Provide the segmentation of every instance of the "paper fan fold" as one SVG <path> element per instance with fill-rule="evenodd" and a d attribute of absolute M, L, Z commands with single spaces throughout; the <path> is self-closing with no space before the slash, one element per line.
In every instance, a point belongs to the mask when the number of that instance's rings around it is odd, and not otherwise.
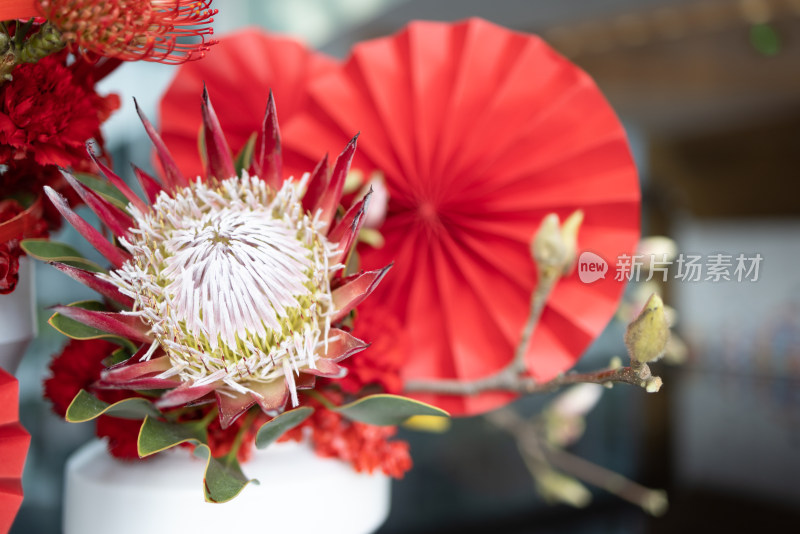
<path fill-rule="evenodd" d="M 18 413 L 18 383 L 16 379 L 5 371 L 0 368 L 0 532 L 8 532 L 12 524 L 23 499 L 23 494 L 21 481 L 25 460 L 30 442 L 30 436 L 19 422 Z"/>
<path fill-rule="evenodd" d="M 201 123 L 201 109 L 199 97 L 205 84 L 232 150 L 236 153 L 244 146 L 251 134 L 260 130 L 270 89 L 274 93 L 281 129 L 307 105 L 306 86 L 311 79 L 337 67 L 334 60 L 322 54 L 311 51 L 298 42 L 289 38 L 270 35 L 256 28 L 249 28 L 223 36 L 202 61 L 188 62 L 177 68 L 175 77 L 162 98 L 160 105 L 160 132 L 180 168 L 186 176 L 192 178 L 202 173 L 202 165 L 198 152 L 198 134 Z M 289 150 L 284 150 L 283 162 L 288 175 L 311 171 L 321 155 L 305 158 Z"/>
<path fill-rule="evenodd" d="M 387 242 L 382 249 L 361 249 L 363 268 L 371 270 L 394 260 L 395 267 L 376 292 L 373 303 L 392 309 L 404 325 L 412 347 L 402 371 L 405 379 L 453 378 L 470 380 L 496 372 L 510 361 L 527 315 L 529 298 L 537 281 L 528 245 L 544 215 L 555 211 L 562 219 L 578 208 L 586 213 L 579 239 L 580 250 L 594 252 L 610 263 L 607 277 L 591 284 L 582 284 L 575 273 L 560 283 L 535 333 L 527 358 L 533 377 L 545 381 L 570 368 L 614 314 L 624 284 L 614 280 L 616 257 L 633 251 L 639 236 L 639 183 L 621 123 L 590 77 L 535 36 L 513 32 L 476 18 L 458 23 L 414 22 L 396 35 L 358 44 L 340 68 L 314 78 L 309 85 L 307 110 L 286 125 L 284 146 L 307 157 L 334 149 L 360 130 L 359 153 L 353 165 L 367 172 L 382 170 L 391 196 L 387 219 L 381 229 Z M 513 398 L 509 394 L 495 393 L 466 398 L 425 395 L 425 399 L 457 414 L 474 414 L 489 410 Z M 360 312 L 369 313 L 369 302 Z"/>

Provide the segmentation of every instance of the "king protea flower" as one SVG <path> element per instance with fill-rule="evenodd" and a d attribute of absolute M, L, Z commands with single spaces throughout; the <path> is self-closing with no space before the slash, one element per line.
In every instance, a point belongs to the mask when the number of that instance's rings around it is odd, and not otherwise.
<path fill-rule="evenodd" d="M 204 177 L 190 181 L 182 174 L 149 121 L 140 113 L 164 170 L 164 184 L 134 166 L 149 203 L 136 196 L 115 173 L 96 160 L 99 169 L 130 201 L 125 212 L 65 174 L 68 181 L 118 238 L 119 247 L 105 239 L 100 232 L 74 213 L 61 195 L 48 187 L 47 194 L 63 215 L 114 266 L 109 272 L 96 274 L 63 264 L 54 265 L 124 308 L 120 311 L 94 311 L 72 306 L 57 306 L 57 312 L 83 323 L 134 341 L 141 348 L 128 361 L 103 371 L 99 386 L 131 389 L 166 389 L 155 404 L 163 409 L 217 398 L 221 423 L 224 428 L 256 403 L 268 414 L 282 410 L 288 399 L 297 406 L 297 390 L 314 387 L 315 377 L 338 378 L 345 372 L 337 363 L 367 345 L 338 326 L 377 285 L 389 268 L 347 276 L 343 267 L 363 221 L 369 195 L 337 218 L 338 203 L 356 146 L 356 137 L 347 145 L 329 174 L 326 157 L 313 172 L 298 178 L 281 179 L 280 141 L 274 104 L 271 96 L 251 166 L 239 173 L 206 92 L 202 104 L 207 167 Z"/>
<path fill-rule="evenodd" d="M 218 10 L 210 8 L 212 0 L 36 0 L 39 12 L 61 33 L 62 39 L 84 51 L 128 61 L 143 60 L 171 64 L 177 64 L 202 58 L 214 41 L 207 40 L 207 36 L 213 34 L 213 29 L 209 26 Z M 199 42 L 190 43 L 178 41 L 188 37 L 199 38 Z"/>

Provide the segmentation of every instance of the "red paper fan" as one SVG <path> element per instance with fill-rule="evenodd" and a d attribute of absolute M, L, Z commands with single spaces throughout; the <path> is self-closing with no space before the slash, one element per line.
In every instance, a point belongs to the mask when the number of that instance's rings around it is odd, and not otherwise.
<path fill-rule="evenodd" d="M 537 277 L 528 246 L 544 215 L 555 211 L 562 219 L 580 207 L 586 215 L 579 237 L 580 250 L 592 251 L 610 262 L 606 279 L 583 285 L 575 274 L 559 283 L 536 331 L 527 358 L 533 377 L 545 381 L 570 368 L 612 317 L 624 284 L 614 280 L 616 257 L 633 250 L 639 234 L 639 184 L 621 124 L 589 76 L 555 52 L 538 37 L 514 32 L 475 18 L 458 24 L 415 22 L 396 35 L 358 44 L 340 69 L 314 80 L 309 89 L 309 110 L 284 128 L 288 147 L 309 156 L 340 145 L 355 132 L 361 131 L 355 168 L 384 171 L 391 198 L 387 220 L 381 229 L 387 242 L 383 249 L 362 249 L 363 268 L 371 269 L 393 260 L 396 265 L 360 313 L 368 313 L 375 304 L 391 307 L 404 325 L 411 346 L 402 372 L 405 379 L 449 378 L 472 379 L 492 374 L 508 364 L 519 339 Z M 483 412 L 510 400 L 511 394 L 493 393 L 474 397 L 419 396 L 459 415 Z"/>
<path fill-rule="evenodd" d="M 247 29 L 222 37 L 202 61 L 188 62 L 179 67 L 174 79 L 161 100 L 160 109 L 161 134 L 181 170 L 188 177 L 198 176 L 203 171 L 198 152 L 198 134 L 201 123 L 201 108 L 199 96 L 205 84 L 232 150 L 236 153 L 242 148 L 253 133 L 260 130 L 270 88 L 273 92 L 278 106 L 278 114 L 282 129 L 306 104 L 306 86 L 310 79 L 335 68 L 336 64 L 333 59 L 307 49 L 301 44 L 288 38 L 271 36 L 258 29 Z M 283 150 L 283 162 L 287 175 L 299 175 L 314 168 L 321 155 L 306 159 L 289 150 Z"/>
<path fill-rule="evenodd" d="M 30 437 L 18 420 L 18 383 L 16 379 L 5 371 L 0 368 L 0 532 L 8 532 L 12 524 L 23 499 L 21 480 L 24 464 L 30 442 Z"/>

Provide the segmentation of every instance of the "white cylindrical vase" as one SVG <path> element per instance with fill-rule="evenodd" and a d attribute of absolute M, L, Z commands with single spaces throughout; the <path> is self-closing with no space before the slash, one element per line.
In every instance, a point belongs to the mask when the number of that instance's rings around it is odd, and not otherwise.
<path fill-rule="evenodd" d="M 390 479 L 381 473 L 369 475 L 355 472 L 350 465 L 340 461 L 317 456 L 307 443 L 275 443 L 264 450 L 255 450 L 251 460 L 242 465 L 245 475 L 259 480 L 260 485 L 250 484 L 232 501 L 220 505 L 204 502 L 202 481 L 205 461 L 193 456 L 188 450 L 178 447 L 165 451 L 146 461 L 120 461 L 110 456 L 103 441 L 95 440 L 79 449 L 67 462 L 64 507 L 64 534 L 150 534 L 256 532 L 304 534 L 368 534 L 380 527 L 388 515 L 390 503 Z"/>
<path fill-rule="evenodd" d="M 11 293 L 0 295 L 0 367 L 14 375 L 29 343 L 36 335 L 36 312 L 34 274 L 34 266 L 30 258 L 23 256 L 19 260 L 19 278 L 16 288 Z"/>

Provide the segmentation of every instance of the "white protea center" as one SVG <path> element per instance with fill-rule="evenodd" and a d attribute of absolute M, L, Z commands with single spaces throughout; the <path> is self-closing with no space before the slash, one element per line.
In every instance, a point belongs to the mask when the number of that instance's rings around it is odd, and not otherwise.
<path fill-rule="evenodd" d="M 324 235 L 322 225 L 303 210 L 302 197 L 308 175 L 298 182 L 289 179 L 276 192 L 261 180 L 243 173 L 242 178 L 234 177 L 211 185 L 200 182 L 171 195 L 161 192 L 150 210 L 144 213 L 129 205 L 134 221 L 131 241 L 121 241 L 134 258 L 106 277 L 135 301 L 134 311 L 150 326 L 150 332 L 169 356 L 172 366 L 162 377 L 178 375 L 182 381 L 202 384 L 221 380 L 236 392 L 249 392 L 248 384 L 286 379 L 290 387 L 299 368 L 314 368 L 317 349 L 327 343 L 332 307 L 330 277 L 342 265 L 330 265 L 336 249 Z"/>

